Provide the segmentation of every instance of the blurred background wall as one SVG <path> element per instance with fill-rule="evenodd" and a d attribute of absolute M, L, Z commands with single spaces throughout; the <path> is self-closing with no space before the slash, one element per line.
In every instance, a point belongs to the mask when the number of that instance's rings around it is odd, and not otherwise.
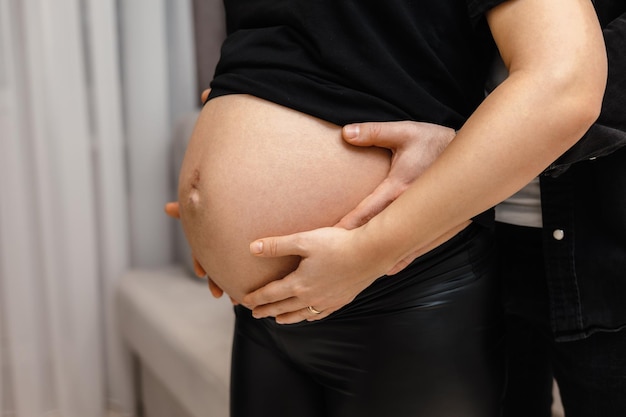
<path fill-rule="evenodd" d="M 176 262 L 173 224 L 163 213 L 163 203 L 175 199 L 170 137 L 178 119 L 198 109 L 200 91 L 208 86 L 224 29 L 220 0 L 0 0 L 0 416 L 23 417 L 48 416 L 71 417 L 136 416 L 136 383 L 131 356 L 119 334 L 114 295 L 119 277 L 130 268 L 156 268 Z"/>

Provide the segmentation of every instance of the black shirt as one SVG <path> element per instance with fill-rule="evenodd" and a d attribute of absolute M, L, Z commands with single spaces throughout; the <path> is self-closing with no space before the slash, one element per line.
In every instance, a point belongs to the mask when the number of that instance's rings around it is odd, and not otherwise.
<path fill-rule="evenodd" d="M 211 97 L 234 93 L 251 94 L 340 125 L 363 121 L 418 120 L 459 128 L 483 99 L 485 76 L 495 48 L 482 13 L 504 0 L 433 0 L 429 1 L 399 0 L 372 1 L 362 0 L 225 0 L 228 36 L 224 43 L 212 86 Z"/>

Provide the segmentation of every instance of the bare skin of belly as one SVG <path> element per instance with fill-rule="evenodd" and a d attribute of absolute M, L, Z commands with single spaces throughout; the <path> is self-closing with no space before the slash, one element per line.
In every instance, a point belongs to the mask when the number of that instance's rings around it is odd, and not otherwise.
<path fill-rule="evenodd" d="M 280 279 L 296 267 L 298 259 L 293 257 L 272 259 L 252 257 L 248 245 L 257 238 L 294 233 L 335 224 L 373 190 L 387 175 L 390 165 L 390 152 L 379 148 L 357 148 L 342 141 L 340 127 L 290 109 L 248 95 L 229 95 L 213 99 L 205 105 L 199 117 L 186 152 L 179 179 L 179 197 L 182 225 L 193 253 L 212 280 L 237 302 L 246 294 L 273 280 Z"/>

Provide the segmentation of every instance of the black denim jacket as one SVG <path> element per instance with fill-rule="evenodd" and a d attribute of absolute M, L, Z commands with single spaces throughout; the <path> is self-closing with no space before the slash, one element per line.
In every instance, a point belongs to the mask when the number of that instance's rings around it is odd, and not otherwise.
<path fill-rule="evenodd" d="M 558 160 L 540 177 L 543 219 L 543 240 L 550 298 L 551 322 L 556 339 L 562 341 L 581 339 L 597 331 L 614 331 L 626 327 L 626 146 L 626 53 L 626 2 L 622 1 L 596 1 L 596 9 L 603 25 L 609 60 L 609 79 L 601 116 L 584 138 Z M 611 13 L 618 18 L 610 19 Z"/>

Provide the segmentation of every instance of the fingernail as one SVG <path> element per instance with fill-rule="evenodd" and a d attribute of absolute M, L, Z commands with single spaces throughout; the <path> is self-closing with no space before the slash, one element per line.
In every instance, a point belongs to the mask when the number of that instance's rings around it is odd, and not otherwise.
<path fill-rule="evenodd" d="M 348 139 L 352 139 L 357 137 L 360 133 L 360 129 L 358 125 L 350 124 L 352 125 L 347 125 L 343 127 L 344 133 L 344 137 Z"/>
<path fill-rule="evenodd" d="M 250 246 L 251 253 L 256 254 L 261 254 L 263 251 L 263 242 L 261 241 L 254 241 Z"/>

